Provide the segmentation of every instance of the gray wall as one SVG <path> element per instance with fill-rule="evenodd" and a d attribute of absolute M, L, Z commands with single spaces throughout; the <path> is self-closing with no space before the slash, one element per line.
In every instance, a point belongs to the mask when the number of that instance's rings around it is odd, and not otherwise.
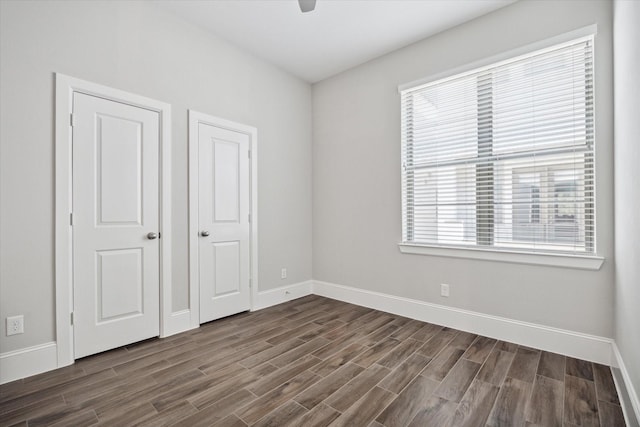
<path fill-rule="evenodd" d="M 616 0 L 614 4 L 614 44 L 615 148 L 614 152 L 615 178 L 615 290 L 615 340 L 629 373 L 636 396 L 640 396 L 640 216 L 640 139 L 640 83 L 637 78 L 640 67 L 640 2 Z"/>
<path fill-rule="evenodd" d="M 171 104 L 173 114 L 172 201 L 174 311 L 188 306 L 187 177 L 187 108 L 258 127 L 259 161 L 259 281 L 261 290 L 311 279 L 311 89 L 309 85 L 164 12 L 149 2 L 115 1 L 107 2 L 85 1 L 0 1 L 0 117 L 1 121 L 0 140 L 0 319 L 17 314 L 25 314 L 25 334 L 8 337 L 0 332 L 0 353 L 54 340 L 54 142 L 53 133 L 54 71 L 154 98 Z M 288 279 L 280 280 L 280 267 L 288 267 Z"/>
<path fill-rule="evenodd" d="M 347 71 L 313 86 L 313 274 L 314 279 L 561 328 L 607 337 L 613 336 L 613 277 L 612 66 L 612 7 L 610 1 L 530 1 L 524 0 Z M 417 255 L 400 254 L 396 244 L 401 241 L 400 124 L 398 85 L 432 75 L 594 23 L 598 24 L 596 49 L 597 219 L 598 253 L 607 259 L 600 272 Z M 439 283 L 451 284 L 451 296 L 447 299 L 439 296 Z"/>

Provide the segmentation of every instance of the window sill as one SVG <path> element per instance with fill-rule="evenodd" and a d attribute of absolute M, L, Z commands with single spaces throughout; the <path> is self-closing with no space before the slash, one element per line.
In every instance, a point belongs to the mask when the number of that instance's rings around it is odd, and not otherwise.
<path fill-rule="evenodd" d="M 458 258 L 483 260 L 503 262 L 557 267 L 597 271 L 600 269 L 605 260 L 603 257 L 559 254 L 553 254 L 555 255 L 527 252 L 479 249 L 451 247 L 432 246 L 407 243 L 398 243 L 399 248 L 402 253 Z"/>

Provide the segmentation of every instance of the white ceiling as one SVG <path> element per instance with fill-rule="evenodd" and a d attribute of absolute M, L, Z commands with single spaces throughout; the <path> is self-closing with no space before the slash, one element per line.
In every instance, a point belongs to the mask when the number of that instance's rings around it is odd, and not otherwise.
<path fill-rule="evenodd" d="M 155 2 L 160 6 L 206 29 L 237 46 L 309 82 L 316 82 L 394 50 L 512 3 L 517 0 L 317 0 L 315 12 L 301 13 L 296 0 L 168 0 Z"/>

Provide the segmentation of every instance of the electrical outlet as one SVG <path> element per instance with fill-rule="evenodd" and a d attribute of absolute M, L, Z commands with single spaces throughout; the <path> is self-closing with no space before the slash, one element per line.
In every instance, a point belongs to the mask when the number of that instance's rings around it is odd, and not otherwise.
<path fill-rule="evenodd" d="M 450 293 L 450 288 L 448 284 L 441 284 L 441 296 L 444 297 L 449 297 Z"/>
<path fill-rule="evenodd" d="M 287 277 L 287 270 L 286 268 L 282 268 L 281 271 L 281 279 L 286 279 Z"/>
<path fill-rule="evenodd" d="M 24 318 L 22 314 L 18 316 L 6 317 L 6 332 L 7 336 L 24 333 Z"/>

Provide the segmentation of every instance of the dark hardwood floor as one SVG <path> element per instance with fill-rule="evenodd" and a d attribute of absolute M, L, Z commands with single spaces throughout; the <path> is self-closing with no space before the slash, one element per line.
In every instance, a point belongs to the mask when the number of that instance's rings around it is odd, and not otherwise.
<path fill-rule="evenodd" d="M 253 313 L 245 313 L 203 325 L 198 329 L 163 339 L 154 339 L 79 360 L 74 365 L 0 386 L 0 425 L 44 425 L 77 426 L 81 425 L 282 426 L 625 426 L 611 373 L 608 367 L 319 297 L 310 296 Z"/>

